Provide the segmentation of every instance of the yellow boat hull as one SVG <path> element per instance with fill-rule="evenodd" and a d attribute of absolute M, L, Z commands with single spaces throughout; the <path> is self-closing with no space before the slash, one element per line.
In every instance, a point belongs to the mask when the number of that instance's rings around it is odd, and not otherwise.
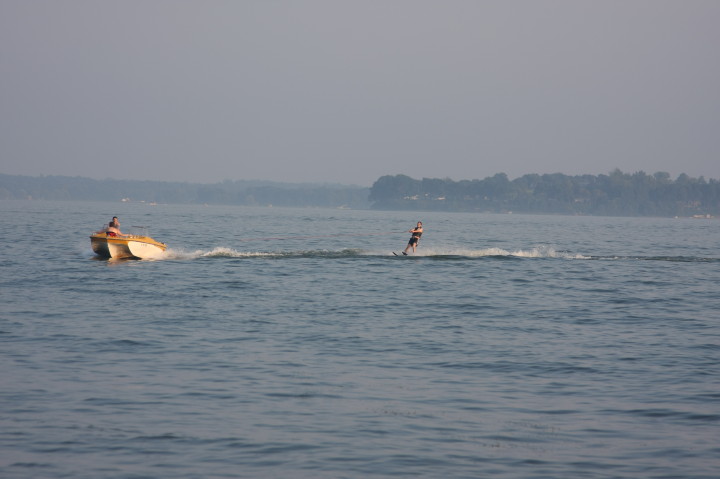
<path fill-rule="evenodd" d="M 109 236 L 105 233 L 97 233 L 90 236 L 92 250 L 99 256 L 112 259 L 130 258 L 135 259 L 155 259 L 161 257 L 167 248 L 165 244 L 157 241 L 150 237 L 135 235 Z"/>

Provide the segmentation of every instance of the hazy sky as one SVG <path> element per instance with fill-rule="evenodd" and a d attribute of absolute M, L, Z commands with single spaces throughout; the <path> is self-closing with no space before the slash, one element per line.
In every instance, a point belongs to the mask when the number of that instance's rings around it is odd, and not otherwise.
<path fill-rule="evenodd" d="M 262 179 L 292 182 L 331 182 L 369 186 L 381 175 L 402 173 L 417 178 L 476 179 L 504 172 L 512 179 L 527 173 L 601 174 L 615 169 L 720 178 L 720 0 L 526 0 L 432 0 L 256 0 L 139 0 L 135 1 L 67 0 L 0 0 L 0 173 L 203 182 L 245 179 Z"/>

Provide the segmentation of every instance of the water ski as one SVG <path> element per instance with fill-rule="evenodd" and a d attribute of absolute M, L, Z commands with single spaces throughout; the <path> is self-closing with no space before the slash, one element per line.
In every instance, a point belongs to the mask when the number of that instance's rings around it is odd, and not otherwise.
<path fill-rule="evenodd" d="M 393 252 L 393 255 L 397 256 L 401 256 L 399 255 L 395 252 Z M 403 256 L 407 256 L 407 253 L 403 252 L 402 253 Z"/>

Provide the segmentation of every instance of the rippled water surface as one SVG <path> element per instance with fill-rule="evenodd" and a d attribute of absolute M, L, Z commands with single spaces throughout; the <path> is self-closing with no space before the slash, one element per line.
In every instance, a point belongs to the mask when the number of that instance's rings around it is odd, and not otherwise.
<path fill-rule="evenodd" d="M 716 478 L 720 469 L 720 294 L 720 221 L 711 220 L 456 214 L 98 203 L 59 203 L 0 201 L 0 478 L 438 477 L 549 478 Z M 88 235 L 117 214 L 125 231 L 132 225 L 150 225 L 151 236 L 170 245 L 163 259 L 155 261 L 105 261 L 92 256 Z M 396 257 L 410 235 L 406 231 L 421 219 L 426 230 L 416 256 Z"/>

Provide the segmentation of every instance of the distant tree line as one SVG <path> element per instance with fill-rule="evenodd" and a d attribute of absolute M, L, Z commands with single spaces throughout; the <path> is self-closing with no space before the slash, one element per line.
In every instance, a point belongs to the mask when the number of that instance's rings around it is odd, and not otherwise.
<path fill-rule="evenodd" d="M 361 209 L 443 211 L 536 213 L 628 216 L 720 216 L 720 180 L 692 178 L 683 173 L 673 180 L 668 173 L 661 172 L 649 175 L 641 171 L 630 175 L 617 169 L 607 175 L 600 175 L 528 174 L 511 181 L 503 172 L 481 180 L 422 179 L 418 180 L 405 175 L 382 176 L 370 188 L 341 185 L 293 184 L 256 181 L 226 181 L 214 184 L 124 180 L 98 180 L 80 177 L 50 176 L 32 177 L 0 174 L 0 199 L 119 201 L 123 200 L 183 204 L 220 204 L 253 206 L 340 207 Z"/>
<path fill-rule="evenodd" d="M 222 204 L 256 206 L 341 207 L 364 209 L 369 207 L 368 197 L 369 189 L 364 187 L 339 185 L 294 184 L 256 181 L 226 181 L 214 184 L 124 180 L 98 180 L 80 177 L 50 176 L 35 177 L 7 175 L 0 174 L 0 199 L 74 200 L 115 201 L 127 200 L 160 203 L 193 204 Z"/>
<path fill-rule="evenodd" d="M 607 175 L 592 175 L 570 176 L 562 174 L 529 174 L 510 181 L 503 172 L 481 180 L 422 179 L 417 180 L 405 175 L 383 176 L 374 183 L 370 190 L 370 200 L 374 209 L 394 210 L 505 212 L 624 216 L 683 216 L 708 215 L 717 216 L 720 212 L 720 181 L 712 179 L 707 182 L 703 177 L 692 178 L 683 173 L 673 181 L 668 173 L 660 172 L 650 175 L 641 171 L 629 175 L 617 169 Z"/>

